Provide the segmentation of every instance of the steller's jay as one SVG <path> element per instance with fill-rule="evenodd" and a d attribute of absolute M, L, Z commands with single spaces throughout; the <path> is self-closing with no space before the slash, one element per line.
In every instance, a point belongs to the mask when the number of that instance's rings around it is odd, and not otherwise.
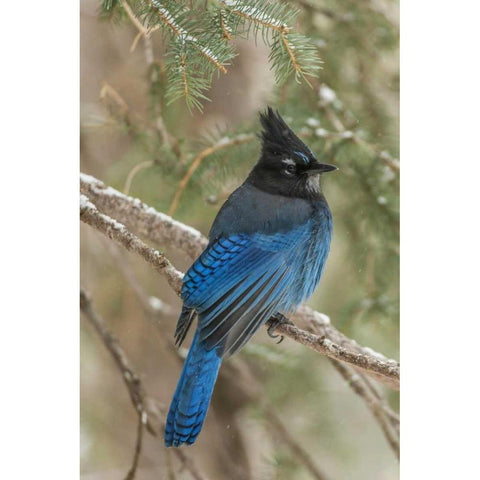
<path fill-rule="evenodd" d="M 321 191 L 319 180 L 320 175 L 338 169 L 331 165 L 320 163 L 309 148 L 295 135 L 278 113 L 269 108 L 259 117 L 263 128 L 261 157 L 243 184 L 234 191 L 219 211 L 210 232 L 208 246 L 184 276 L 181 294 L 184 304 L 177 325 L 175 335 L 176 344 L 181 345 L 194 318 L 198 316 L 198 325 L 171 404 L 166 423 L 165 442 L 166 447 L 194 443 L 201 429 L 206 416 L 214 386 L 222 359 L 238 351 L 262 325 L 271 319 L 274 327 L 312 295 L 321 277 L 329 250 L 332 230 L 332 217 L 327 203 Z"/>

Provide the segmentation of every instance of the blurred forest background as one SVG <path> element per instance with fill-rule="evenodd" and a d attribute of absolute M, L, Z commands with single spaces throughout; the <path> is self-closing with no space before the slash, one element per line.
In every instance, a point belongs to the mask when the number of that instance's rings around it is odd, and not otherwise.
<path fill-rule="evenodd" d="M 394 0 L 294 0 L 287 4 L 300 10 L 293 27 L 306 37 L 323 62 L 320 70 L 306 80 L 293 74 L 284 82 L 277 82 L 262 35 L 231 39 L 238 55 L 230 61 L 226 74 L 215 75 L 202 111 L 180 98 L 169 105 L 164 93 L 169 79 L 165 35 L 155 30 L 146 42 L 126 12 L 108 17 L 97 0 L 80 1 L 81 44 L 81 170 L 206 234 L 220 206 L 241 182 L 258 157 L 258 112 L 270 104 L 277 109 L 319 157 L 341 169 L 323 179 L 323 188 L 334 216 L 334 237 L 324 276 L 309 305 L 329 316 L 334 326 L 351 338 L 391 358 L 399 359 L 399 117 L 398 2 Z M 315 478 L 266 412 L 270 407 L 328 480 L 389 480 L 398 478 L 398 462 L 373 415 L 326 358 L 288 339 L 278 346 L 262 329 L 239 355 L 224 364 L 203 431 L 195 445 L 185 450 L 208 479 L 304 479 Z M 81 283 L 90 293 L 95 308 L 118 339 L 152 397 L 168 408 L 182 365 L 171 346 L 181 303 L 169 286 L 152 268 L 90 227 L 81 224 Z M 132 462 L 138 418 L 117 368 L 91 325 L 81 319 L 81 475 L 87 480 L 124 478 Z M 144 436 L 137 479 L 190 479 L 191 475 L 163 444 L 163 437 Z M 171 248 L 165 252 L 177 268 L 185 272 L 192 261 Z M 392 408 L 398 412 L 399 393 L 379 385 Z M 242 389 L 259 389 L 269 407 L 242 394 Z M 243 378 L 237 361 L 248 364 L 256 379 Z M 214 145 L 212 155 L 204 150 Z"/>

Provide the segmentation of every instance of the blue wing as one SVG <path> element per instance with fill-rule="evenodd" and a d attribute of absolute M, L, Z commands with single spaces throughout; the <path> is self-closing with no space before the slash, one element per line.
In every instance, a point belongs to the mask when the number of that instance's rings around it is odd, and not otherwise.
<path fill-rule="evenodd" d="M 261 325 L 267 321 L 270 316 L 279 311 L 288 311 L 302 301 L 303 294 L 296 289 L 288 288 L 296 283 L 297 277 L 304 269 L 304 251 L 312 232 L 310 221 L 286 233 L 266 234 L 260 233 L 223 236 L 212 242 L 192 266 L 185 276 L 182 291 L 188 325 L 192 318 L 191 313 L 194 309 L 198 313 L 200 338 L 209 349 L 220 346 L 223 350 L 223 355 L 230 355 L 242 347 Z"/>

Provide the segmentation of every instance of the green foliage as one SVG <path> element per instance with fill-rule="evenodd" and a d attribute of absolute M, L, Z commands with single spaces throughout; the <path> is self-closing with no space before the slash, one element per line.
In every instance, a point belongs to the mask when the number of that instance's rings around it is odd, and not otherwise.
<path fill-rule="evenodd" d="M 210 2 L 179 2 L 171 0 L 135 0 L 129 1 L 101 0 L 101 18 L 116 20 L 125 17 L 125 8 L 130 8 L 137 19 L 141 22 L 148 32 L 153 32 L 158 29 L 163 32 L 165 41 L 167 78 L 166 95 L 167 105 L 183 96 L 190 110 L 196 109 L 202 110 L 214 74 L 225 74 L 236 53 L 231 40 L 237 37 L 248 37 L 252 31 L 255 37 L 260 33 L 263 40 L 271 49 L 270 58 L 277 82 L 282 83 L 293 73 L 297 81 L 316 74 L 320 65 L 316 47 L 306 37 L 293 32 L 292 24 L 298 11 L 287 4 L 262 0 L 230 0 Z"/>
<path fill-rule="evenodd" d="M 270 60 L 274 68 L 276 82 L 280 84 L 284 83 L 293 72 L 298 83 L 303 77 L 309 83 L 306 77 L 310 76 L 314 76 L 320 67 L 321 62 L 317 54 L 317 49 L 310 39 L 300 34 L 292 34 L 286 35 L 278 34 L 274 36 L 271 46 Z"/>

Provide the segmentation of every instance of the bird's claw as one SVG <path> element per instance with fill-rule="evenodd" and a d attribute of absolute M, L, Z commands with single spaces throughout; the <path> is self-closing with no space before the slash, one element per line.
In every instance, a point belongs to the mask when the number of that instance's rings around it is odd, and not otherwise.
<path fill-rule="evenodd" d="M 269 326 L 267 330 L 267 334 L 272 338 L 274 339 L 280 337 L 280 338 L 277 343 L 278 344 L 279 344 L 283 341 L 284 337 L 283 335 L 273 334 L 275 333 L 273 333 L 279 322 L 277 323 L 273 323 Z"/>
<path fill-rule="evenodd" d="M 270 319 L 270 325 L 267 330 L 267 334 L 272 338 L 279 338 L 277 344 L 279 344 L 284 340 L 284 336 L 282 335 L 275 334 L 273 333 L 275 329 L 276 329 L 278 325 L 286 323 L 291 323 L 291 321 L 281 314 L 275 314 L 277 315 L 273 315 Z"/>

